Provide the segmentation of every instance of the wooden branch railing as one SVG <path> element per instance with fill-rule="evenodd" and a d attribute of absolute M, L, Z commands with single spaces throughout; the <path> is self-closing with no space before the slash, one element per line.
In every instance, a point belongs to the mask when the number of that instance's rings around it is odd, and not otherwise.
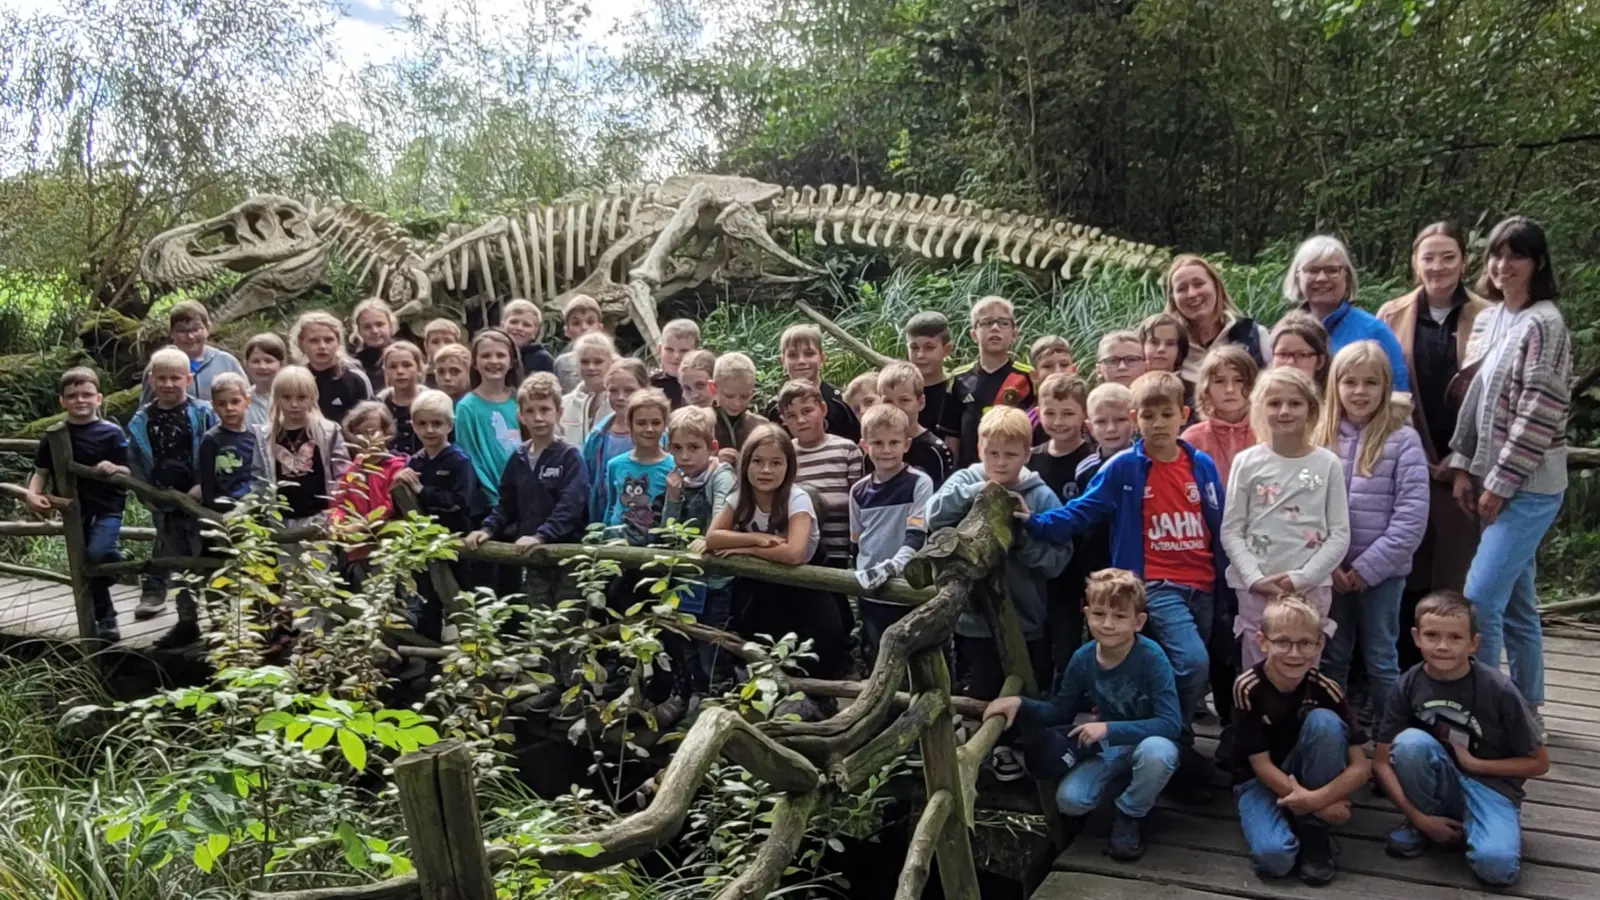
<path fill-rule="evenodd" d="M 851 791 L 918 744 L 927 801 L 918 820 L 897 897 L 916 897 L 935 859 L 946 898 L 979 900 L 978 880 L 970 842 L 977 770 L 1000 736 L 1003 719 L 988 719 L 963 746 L 955 743 L 954 711 L 981 719 L 984 701 L 953 697 L 943 649 L 961 612 L 974 605 L 989 618 L 1006 676 L 1002 695 L 1037 689 L 1017 619 L 997 577 L 1013 535 L 1016 497 L 991 485 L 957 526 L 933 534 L 899 578 L 871 596 L 909 606 L 907 614 L 885 631 L 873 671 L 865 682 L 830 682 L 782 675 L 786 688 L 853 700 L 824 722 L 748 722 L 730 708 L 704 708 L 658 777 L 659 789 L 647 808 L 596 831 L 551 838 L 536 846 L 484 845 L 466 747 L 451 742 L 401 757 L 394 767 L 417 875 L 373 885 L 255 895 L 269 900 L 486 899 L 493 896 L 492 870 L 520 859 L 535 859 L 544 870 L 593 870 L 639 858 L 663 847 L 678 835 L 710 768 L 721 757 L 742 766 L 779 794 L 768 836 L 750 864 L 719 893 L 719 900 L 755 900 L 777 889 L 817 811 L 841 792 Z M 72 586 L 83 638 L 93 638 L 93 620 L 85 588 L 88 578 L 131 574 L 153 566 L 177 570 L 211 570 L 224 564 L 221 558 L 201 556 L 87 566 L 75 480 L 85 478 L 120 485 L 148 503 L 166 503 L 208 522 L 221 518 L 184 495 L 72 463 L 65 428 L 50 432 L 61 523 L 0 523 L 0 534 L 60 536 L 67 542 L 69 573 L 60 577 Z M 627 546 L 555 545 L 527 548 L 490 541 L 462 557 L 501 564 L 550 569 L 576 557 L 598 558 L 637 571 L 692 562 L 704 572 L 852 595 L 864 593 L 849 572 L 812 566 L 784 566 L 743 556 L 726 558 Z M 693 623 L 670 624 L 696 640 L 713 642 L 748 660 L 760 658 L 740 637 Z M 448 566 L 434 566 L 428 574 L 442 598 L 464 602 Z M 417 646 L 420 636 L 401 634 L 399 652 L 435 659 L 451 651 Z M 397 509 L 414 509 L 414 496 L 397 486 Z M 0 440 L 0 452 L 32 452 L 18 440 Z M 149 540 L 149 529 L 124 529 L 126 539 Z M 311 537 L 303 531 L 274 535 L 283 542 Z M 1041 784 L 1046 801 L 1054 791 Z"/>

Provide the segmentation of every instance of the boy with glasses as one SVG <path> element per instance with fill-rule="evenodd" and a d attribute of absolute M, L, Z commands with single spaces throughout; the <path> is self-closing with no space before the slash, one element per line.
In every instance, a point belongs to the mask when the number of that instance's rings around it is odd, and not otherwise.
<path fill-rule="evenodd" d="M 946 433 L 954 436 L 952 446 L 958 471 L 978 461 L 978 425 L 989 408 L 1004 405 L 1026 410 L 1035 405 L 1035 395 L 1032 383 L 1032 367 L 1014 358 L 1011 352 L 1018 336 L 1013 305 L 1004 298 L 991 295 L 975 300 L 970 313 L 970 335 L 980 350 L 977 361 L 955 370 L 952 391 L 945 405 L 943 426 Z"/>
<path fill-rule="evenodd" d="M 1101 384 L 1113 383 L 1128 387 L 1147 370 L 1143 341 L 1138 333 L 1130 330 L 1120 330 L 1107 333 L 1101 338 L 1097 347 L 1096 374 Z"/>

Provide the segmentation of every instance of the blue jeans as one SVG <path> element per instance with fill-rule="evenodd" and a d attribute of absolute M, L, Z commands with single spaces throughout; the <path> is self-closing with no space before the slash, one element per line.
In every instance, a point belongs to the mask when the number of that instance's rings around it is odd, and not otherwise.
<path fill-rule="evenodd" d="M 1322 654 L 1320 670 L 1344 687 L 1348 687 L 1348 675 L 1358 633 L 1360 640 L 1363 660 L 1370 679 L 1372 712 L 1375 717 L 1381 717 L 1393 688 L 1400 675 L 1398 648 L 1401 603 L 1406 581 L 1406 576 L 1397 576 L 1356 593 L 1335 593 L 1329 615 L 1338 627 Z"/>
<path fill-rule="evenodd" d="M 1258 779 L 1254 778 L 1235 787 L 1235 794 L 1243 833 L 1255 868 L 1263 875 L 1277 878 L 1287 875 L 1295 866 L 1300 845 L 1294 829 L 1311 827 L 1327 829 L 1327 824 L 1314 816 L 1289 814 L 1277 804 L 1279 797 Z M 1331 782 L 1346 768 L 1349 743 L 1347 727 L 1339 715 L 1327 709 L 1320 708 L 1310 711 L 1302 725 L 1297 743 L 1280 768 L 1307 789 L 1319 789 Z"/>
<path fill-rule="evenodd" d="M 1179 745 L 1186 747 L 1192 746 L 1194 739 L 1192 715 L 1204 698 L 1209 671 L 1208 645 L 1214 621 L 1214 594 L 1166 581 L 1147 582 L 1147 620 L 1144 632 L 1164 649 L 1173 668 L 1183 722 Z"/>
<path fill-rule="evenodd" d="M 86 561 L 89 566 L 122 561 L 122 557 L 118 548 L 118 543 L 122 522 L 120 513 L 87 517 L 83 521 Z M 114 580 L 110 578 L 95 578 L 88 581 L 96 621 L 114 618 L 116 614 L 110 594 L 110 588 Z"/>
<path fill-rule="evenodd" d="M 1097 809 L 1111 784 L 1127 782 L 1115 802 L 1117 809 L 1132 818 L 1141 819 L 1147 815 L 1178 766 L 1179 752 L 1177 746 L 1166 738 L 1152 735 L 1134 746 L 1106 747 L 1103 752 L 1082 758 L 1073 767 L 1059 785 L 1056 796 L 1058 811 L 1067 816 L 1085 816 Z"/>
<path fill-rule="evenodd" d="M 1462 823 L 1467 845 L 1467 859 L 1472 871 L 1483 881 L 1493 885 L 1510 885 L 1520 873 L 1520 822 L 1518 809 L 1511 800 L 1461 771 L 1446 748 L 1427 732 L 1412 727 L 1401 732 L 1391 744 L 1391 763 L 1407 799 L 1425 814 L 1456 819 Z"/>
<path fill-rule="evenodd" d="M 1535 593 L 1535 558 L 1538 547 L 1560 509 L 1565 495 L 1521 492 L 1506 500 L 1495 522 L 1484 529 L 1463 590 L 1476 608 L 1482 640 L 1476 659 L 1497 669 L 1503 649 L 1509 657 L 1511 678 L 1530 706 L 1544 703 L 1544 676 L 1542 632 Z"/>

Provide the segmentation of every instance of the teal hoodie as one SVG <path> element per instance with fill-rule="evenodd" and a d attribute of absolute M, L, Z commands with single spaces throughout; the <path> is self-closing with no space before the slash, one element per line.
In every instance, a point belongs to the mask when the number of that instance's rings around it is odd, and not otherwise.
<path fill-rule="evenodd" d="M 1072 555 L 1073 546 L 1030 538 L 1019 522 L 1005 564 L 1005 579 L 1026 640 L 1036 641 L 1047 637 L 1047 582 L 1062 573 Z M 938 529 L 957 525 L 970 509 L 975 499 L 988 483 L 981 462 L 954 472 L 929 501 L 927 508 L 927 527 L 930 535 Z M 1024 467 L 1015 491 L 1022 496 L 1030 511 L 1035 513 L 1061 506 L 1060 500 L 1039 475 Z M 981 614 L 970 609 L 962 613 L 956 625 L 956 633 L 964 637 L 992 637 L 988 624 Z"/>

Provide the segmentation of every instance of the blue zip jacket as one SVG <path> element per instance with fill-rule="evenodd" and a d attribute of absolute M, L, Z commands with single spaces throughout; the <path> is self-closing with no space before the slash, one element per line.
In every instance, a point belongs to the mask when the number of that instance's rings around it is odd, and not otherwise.
<path fill-rule="evenodd" d="M 496 540 L 535 536 L 547 543 L 576 542 L 582 538 L 589 522 L 588 509 L 589 484 L 583 458 L 577 448 L 558 437 L 535 458 L 531 458 L 527 443 L 513 453 L 502 474 L 498 501 L 484 520 L 481 529 Z"/>
<path fill-rule="evenodd" d="M 600 418 L 584 439 L 581 454 L 587 478 L 588 506 L 588 522 L 604 522 L 611 505 L 606 476 L 608 460 L 602 458 L 605 446 L 605 434 L 616 415 L 613 411 Z M 664 449 L 668 446 L 667 433 L 663 431 L 660 443 Z"/>
<path fill-rule="evenodd" d="M 1142 438 L 1132 446 L 1104 462 L 1084 494 L 1059 507 L 1031 515 L 1027 524 L 1029 536 L 1045 541 L 1066 542 L 1099 524 L 1111 523 L 1111 564 L 1144 578 L 1146 541 L 1143 508 L 1146 480 L 1153 461 L 1146 455 Z M 1202 510 L 1209 536 L 1215 574 L 1212 593 L 1225 589 L 1228 560 L 1221 539 L 1224 490 L 1212 458 L 1181 439 L 1177 441 L 1181 451 L 1188 455 L 1201 497 Z"/>
<path fill-rule="evenodd" d="M 133 416 L 128 425 L 131 467 L 134 477 L 150 483 L 154 466 L 153 453 L 148 432 L 149 409 L 151 404 L 143 404 Z M 199 484 L 200 460 L 200 445 L 207 431 L 221 423 L 208 402 L 189 397 L 187 409 L 192 440 L 190 465 Z"/>
<path fill-rule="evenodd" d="M 1394 380 L 1393 391 L 1401 393 L 1410 392 L 1409 370 L 1403 350 L 1397 337 L 1386 323 L 1367 311 L 1354 306 L 1347 300 L 1322 320 L 1329 334 L 1329 347 L 1330 359 L 1346 346 L 1362 340 L 1374 340 L 1381 345 L 1390 363 Z"/>

